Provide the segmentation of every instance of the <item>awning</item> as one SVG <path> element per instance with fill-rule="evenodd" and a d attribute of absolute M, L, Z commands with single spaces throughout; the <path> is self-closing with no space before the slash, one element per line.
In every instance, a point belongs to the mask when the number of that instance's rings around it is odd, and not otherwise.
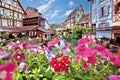
<path fill-rule="evenodd" d="M 47 29 L 39 27 L 38 30 L 43 31 L 41 32 L 53 34 L 53 31 L 51 29 Z"/>
<path fill-rule="evenodd" d="M 112 24 L 112 32 L 115 33 L 120 34 L 120 22 L 116 22 Z"/>
<path fill-rule="evenodd" d="M 13 27 L 9 28 L 9 26 L 7 29 L 7 27 L 4 29 L 1 28 L 0 31 L 3 32 L 8 32 L 17 33 L 27 31 L 33 31 L 37 30 L 38 27 L 36 26 L 26 26 L 24 27 Z"/>
<path fill-rule="evenodd" d="M 113 26 L 120 26 L 120 22 L 116 22 L 111 25 Z"/>

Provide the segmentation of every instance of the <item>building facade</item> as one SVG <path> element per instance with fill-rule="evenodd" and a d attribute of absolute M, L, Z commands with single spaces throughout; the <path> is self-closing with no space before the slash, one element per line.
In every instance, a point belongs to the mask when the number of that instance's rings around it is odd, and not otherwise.
<path fill-rule="evenodd" d="M 22 27 L 22 18 L 24 17 L 25 13 L 25 12 L 22 6 L 19 1 L 20 0 L 0 0 L 0 30 L 1 34 L 3 32 L 11 32 L 11 29 L 19 27 Z M 12 32 L 14 32 L 13 29 Z"/>
<path fill-rule="evenodd" d="M 79 26 L 85 27 L 88 28 L 90 27 L 90 14 L 89 13 L 87 14 L 83 14 L 81 19 L 79 20 L 78 25 Z"/>
<path fill-rule="evenodd" d="M 70 13 L 64 22 L 65 26 L 71 28 L 72 28 L 76 25 L 77 25 L 79 21 L 84 13 L 84 11 L 81 5 L 80 4 L 77 8 Z"/>
<path fill-rule="evenodd" d="M 113 34 L 111 35 L 113 35 L 112 39 L 113 39 L 117 42 L 115 43 L 119 43 L 120 45 L 120 0 L 113 0 L 113 25 L 111 26 L 113 26 L 112 30 Z"/>
<path fill-rule="evenodd" d="M 49 35 L 47 34 L 51 34 L 51 28 L 49 24 L 45 18 L 43 18 L 41 13 L 39 13 L 37 9 L 30 7 L 29 7 L 25 10 L 26 14 L 25 18 L 23 18 L 23 27 L 27 29 L 25 32 L 27 32 L 28 36 L 31 37 L 35 37 L 37 36 L 44 37 L 42 36 L 46 37 L 44 36 L 48 37 Z"/>
<path fill-rule="evenodd" d="M 92 2 L 92 27 L 95 27 L 96 29 L 96 37 L 102 37 L 111 38 L 112 30 L 112 0 L 92 0 L 91 4 Z"/>

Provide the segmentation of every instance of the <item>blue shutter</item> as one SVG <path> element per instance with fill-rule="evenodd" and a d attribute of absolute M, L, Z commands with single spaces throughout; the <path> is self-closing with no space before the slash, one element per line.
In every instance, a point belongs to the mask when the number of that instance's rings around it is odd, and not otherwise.
<path fill-rule="evenodd" d="M 109 14 L 110 5 L 106 5 L 105 10 L 105 15 L 108 16 Z"/>
<path fill-rule="evenodd" d="M 109 27 L 109 22 L 106 22 L 106 27 Z"/>
<path fill-rule="evenodd" d="M 101 17 L 101 11 L 102 10 L 98 9 L 98 17 Z"/>
<path fill-rule="evenodd" d="M 100 28 L 100 22 L 98 25 L 98 28 Z"/>

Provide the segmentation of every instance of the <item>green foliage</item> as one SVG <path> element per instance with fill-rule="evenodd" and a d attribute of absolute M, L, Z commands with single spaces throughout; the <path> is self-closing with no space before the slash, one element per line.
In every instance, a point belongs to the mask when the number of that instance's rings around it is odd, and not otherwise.
<path fill-rule="evenodd" d="M 10 39 L 6 40 L 0 44 L 0 46 L 4 46 L 11 42 L 17 41 L 24 40 L 24 36 L 23 38 L 18 38 Z"/>
<path fill-rule="evenodd" d="M 51 28 L 54 29 L 57 27 L 57 24 L 51 24 Z"/>
<path fill-rule="evenodd" d="M 0 38 L 8 39 L 9 37 L 9 33 L 4 33 L 0 35 Z"/>
<path fill-rule="evenodd" d="M 78 40 L 79 39 L 82 37 L 82 31 L 81 27 L 77 26 L 75 26 L 72 31 L 72 36 L 73 38 Z"/>

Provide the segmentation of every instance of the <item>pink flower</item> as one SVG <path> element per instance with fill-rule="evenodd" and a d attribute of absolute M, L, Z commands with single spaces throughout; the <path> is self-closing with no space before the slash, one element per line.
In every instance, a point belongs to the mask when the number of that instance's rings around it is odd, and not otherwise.
<path fill-rule="evenodd" d="M 112 55 L 110 51 L 101 45 L 96 45 L 94 49 L 98 51 L 99 52 L 100 52 L 101 57 L 105 58 L 106 56 L 106 58 Z"/>
<path fill-rule="evenodd" d="M 14 47 L 14 51 L 15 50 L 22 48 L 27 49 L 28 45 L 28 44 L 25 43 L 27 42 L 21 42 L 19 43 L 15 43 L 17 44 L 12 47 Z"/>
<path fill-rule="evenodd" d="M 110 79 L 108 80 L 120 80 L 120 75 L 111 75 L 107 77 Z"/>
<path fill-rule="evenodd" d="M 110 56 L 110 61 L 117 66 L 120 67 L 120 56 Z"/>
<path fill-rule="evenodd" d="M 58 38 L 54 38 L 56 39 L 53 39 L 47 43 L 48 48 L 49 47 L 54 46 L 60 42 L 60 39 Z"/>
<path fill-rule="evenodd" d="M 96 50 L 88 48 L 83 47 L 82 48 L 79 44 L 76 48 L 75 52 L 77 56 L 78 55 L 82 57 L 82 58 L 89 57 L 95 54 L 96 52 Z"/>
<path fill-rule="evenodd" d="M 67 50 L 69 48 L 71 44 L 69 43 L 64 47 L 63 46 L 62 50 Z"/>
<path fill-rule="evenodd" d="M 20 62 L 24 60 L 25 60 L 25 55 L 22 53 L 15 53 L 12 58 L 12 59 L 17 61 Z"/>
<path fill-rule="evenodd" d="M 5 58 L 9 56 L 10 54 L 6 52 L 0 51 L 0 57 Z"/>
<path fill-rule="evenodd" d="M 81 57 L 78 55 L 75 56 L 75 61 L 78 62 L 79 62 L 79 61 Z"/>
<path fill-rule="evenodd" d="M 16 46 L 16 43 L 15 42 L 11 42 L 9 43 L 5 46 L 4 47 L 4 48 L 11 49 L 12 49 L 15 44 Z"/>
<path fill-rule="evenodd" d="M 83 66 L 85 70 L 89 70 L 89 67 L 86 62 L 83 61 Z"/>
<path fill-rule="evenodd" d="M 89 56 L 87 62 L 94 65 L 97 61 L 96 57 L 95 56 L 91 56 L 90 58 Z"/>
<path fill-rule="evenodd" d="M 93 42 L 93 39 L 87 38 L 82 38 L 78 40 L 78 45 L 82 45 L 89 44 Z"/>
<path fill-rule="evenodd" d="M 12 73 L 17 69 L 17 65 L 13 63 L 12 63 L 9 61 L 3 65 L 0 65 L 0 80 L 12 80 Z"/>
<path fill-rule="evenodd" d="M 45 51 L 50 52 L 49 48 L 48 47 L 43 45 L 43 46 L 42 50 Z"/>

